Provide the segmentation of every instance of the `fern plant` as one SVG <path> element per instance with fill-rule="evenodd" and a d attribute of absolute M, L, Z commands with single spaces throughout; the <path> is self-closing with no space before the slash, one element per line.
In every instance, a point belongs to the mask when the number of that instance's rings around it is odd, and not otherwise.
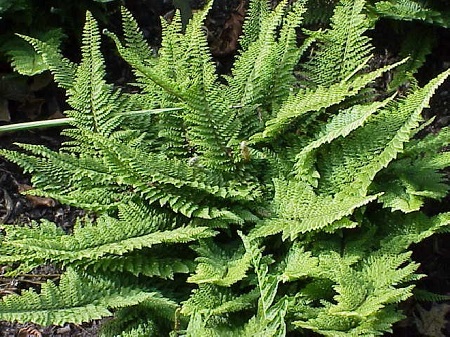
<path fill-rule="evenodd" d="M 96 213 L 96 220 L 81 219 L 70 235 L 45 220 L 31 227 L 4 226 L 0 262 L 11 265 L 10 275 L 23 273 L 48 262 L 65 269 L 58 285 L 48 281 L 38 294 L 32 290 L 5 297 L 0 303 L 0 319 L 43 324 L 86 321 L 112 315 L 116 317 L 103 327 L 104 336 L 284 336 L 296 331 L 299 335 L 313 331 L 325 336 L 380 336 L 403 316 L 397 305 L 412 296 L 418 264 L 411 259 L 410 245 L 449 228 L 450 212 L 429 217 L 420 209 L 427 199 L 440 199 L 449 192 L 442 169 L 449 166 L 450 157 L 441 149 L 448 144 L 448 128 L 419 140 L 414 137 L 424 124 L 421 113 L 440 84 L 450 75 L 449 69 L 422 87 L 413 84 L 403 97 L 381 95 L 370 89 L 371 84 L 385 72 L 405 64 L 406 60 L 378 69 L 370 69 L 371 40 L 364 34 L 372 27 L 365 0 L 341 0 L 335 5 L 329 28 L 316 31 L 304 30 L 305 39 L 298 46 L 297 33 L 308 10 L 306 1 L 282 1 L 274 10 L 263 0 L 251 0 L 243 30 L 241 49 L 230 74 L 219 76 L 209 52 L 202 23 L 209 9 L 195 13 L 184 31 L 179 13 L 170 23 L 163 23 L 163 43 L 156 56 L 149 48 L 130 13 L 123 8 L 123 39 L 107 31 L 103 32 L 115 41 L 119 52 L 135 71 L 137 93 L 124 93 L 104 81 L 105 69 L 99 46 L 101 35 L 95 19 L 87 12 L 80 65 L 69 61 L 47 43 L 23 36 L 41 55 L 61 87 L 67 90 L 71 126 L 63 132 L 70 139 L 56 152 L 39 145 L 20 144 L 24 152 L 1 150 L 0 154 L 33 174 L 33 194 L 43 195 Z"/>

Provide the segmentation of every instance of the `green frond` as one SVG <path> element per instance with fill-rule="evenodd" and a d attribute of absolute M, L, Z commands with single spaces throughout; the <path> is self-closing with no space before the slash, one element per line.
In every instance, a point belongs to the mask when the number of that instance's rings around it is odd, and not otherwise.
<path fill-rule="evenodd" d="M 439 152 L 446 146 L 450 144 L 450 127 L 444 127 L 437 133 L 430 133 L 423 138 L 419 139 L 413 139 L 405 145 L 404 154 L 400 157 L 413 157 L 420 156 L 424 154 L 435 154 Z"/>
<path fill-rule="evenodd" d="M 422 120 L 421 114 L 424 108 L 428 107 L 429 100 L 437 88 L 449 75 L 450 71 L 446 71 L 431 81 L 424 87 L 413 92 L 402 100 L 383 109 L 366 123 L 365 127 L 356 130 L 343 139 L 338 139 L 327 146 L 323 146 L 323 153 L 327 153 L 326 158 L 318 160 L 317 167 L 321 177 L 319 181 L 319 193 L 335 193 L 338 186 L 343 186 L 351 182 L 355 188 L 361 191 L 365 191 L 371 183 L 375 175 L 384 168 L 403 151 L 404 144 L 408 142 L 414 131 Z"/>
<path fill-rule="evenodd" d="M 200 255 L 196 259 L 197 264 L 196 273 L 188 278 L 188 282 L 196 283 L 198 284 L 209 283 L 221 286 L 228 287 L 246 277 L 246 275 L 251 265 L 252 256 L 243 250 L 243 247 L 239 247 L 231 250 L 232 246 L 222 249 L 211 241 L 203 240 L 199 242 L 199 246 L 193 249 Z"/>
<path fill-rule="evenodd" d="M 252 263 L 255 269 L 257 284 L 257 288 L 260 294 L 257 311 L 256 315 L 249 320 L 245 327 L 243 335 L 248 336 L 266 336 L 281 337 L 286 335 L 287 329 L 285 318 L 288 306 L 288 301 L 286 296 L 276 300 L 280 279 L 277 275 L 269 272 L 270 257 L 263 256 L 257 240 L 253 240 L 240 234 L 247 252 L 252 256 Z"/>
<path fill-rule="evenodd" d="M 155 222 L 163 223 L 170 220 L 162 215 L 155 215 L 141 220 L 136 220 L 132 223 L 125 223 L 110 217 L 100 217 L 95 224 L 87 223 L 74 229 L 73 235 L 58 235 L 53 237 L 48 234 L 42 237 L 41 232 L 55 233 L 54 224 L 45 221 L 39 226 L 40 230 L 33 228 L 22 228 L 11 226 L 5 229 L 7 234 L 1 245 L 1 249 L 4 253 L 0 259 L 5 263 L 33 262 L 37 264 L 51 261 L 65 265 L 83 265 L 103 257 L 109 258 L 122 256 L 126 253 L 164 243 L 185 243 L 203 238 L 214 236 L 214 232 L 205 227 L 180 227 L 172 230 L 156 231 L 151 227 L 159 227 Z M 15 232 L 20 232 L 20 238 Z"/>
<path fill-rule="evenodd" d="M 224 302 L 210 311 L 210 315 L 222 315 L 237 312 L 254 307 L 260 294 L 256 289 L 248 293 L 235 296 L 229 300 Z"/>
<path fill-rule="evenodd" d="M 315 154 L 315 150 L 324 144 L 329 143 L 340 137 L 345 137 L 354 130 L 362 126 L 372 114 L 376 113 L 380 109 L 384 107 L 395 98 L 392 95 L 391 97 L 381 102 L 375 102 L 369 105 L 362 106 L 360 105 L 355 105 L 348 109 L 344 110 L 333 117 L 323 128 L 318 134 L 317 139 L 306 146 L 302 150 L 296 157 L 296 162 L 294 167 L 297 179 L 301 179 L 305 180 L 312 185 L 317 187 L 317 179 L 321 176 L 316 170 L 314 173 L 314 167 L 310 166 L 315 162 L 314 156 Z"/>
<path fill-rule="evenodd" d="M 63 203 L 94 210 L 117 207 L 117 201 L 126 199 L 126 195 L 129 194 L 123 187 L 117 185 L 116 181 L 102 161 L 97 158 L 93 158 L 86 154 L 78 157 L 72 154 L 61 152 L 55 152 L 39 145 L 19 144 L 19 146 L 31 153 L 31 155 L 4 150 L 0 150 L 0 154 L 11 161 L 16 163 L 22 166 L 26 172 L 30 172 L 34 174 L 32 181 L 34 189 L 26 192 L 29 194 L 51 197 Z"/>
<path fill-rule="evenodd" d="M 118 309 L 114 314 L 114 318 L 101 325 L 100 336 L 108 337 L 113 336 L 144 336 L 142 337 L 169 335 L 169 332 L 173 326 L 175 316 L 179 307 L 172 301 L 162 297 L 154 297 L 141 302 L 136 305 Z"/>
<path fill-rule="evenodd" d="M 288 2 L 284 0 L 277 5 L 275 10 L 262 17 L 257 18 L 260 23 L 261 27 L 259 31 L 256 35 L 257 39 L 251 42 L 246 51 L 241 53 L 234 64 L 233 75 L 229 80 L 229 84 L 231 88 L 240 97 L 240 102 L 235 102 L 244 105 L 251 105 L 251 103 L 258 103 L 258 96 L 264 92 L 264 88 L 268 83 L 268 79 L 264 78 L 273 74 L 276 67 L 277 53 L 277 46 L 276 39 L 274 35 L 275 30 L 281 25 L 287 3 Z M 265 1 L 259 1 L 261 5 Z M 261 68 L 264 63 L 265 68 Z M 258 83 L 253 82 L 258 80 Z"/>
<path fill-rule="evenodd" d="M 314 41 L 314 38 L 305 39 L 300 47 L 297 46 L 297 30 L 303 22 L 303 18 L 306 11 L 306 1 L 296 1 L 284 19 L 279 34 L 280 36 L 277 42 L 277 56 L 276 69 L 273 73 L 272 88 L 272 92 L 269 100 L 272 101 L 272 110 L 277 110 L 282 103 L 289 97 L 291 90 L 295 85 L 296 81 L 294 74 L 294 69 L 298 64 L 301 58 Z"/>
<path fill-rule="evenodd" d="M 427 57 L 431 53 L 436 40 L 434 30 L 427 27 L 411 27 L 411 32 L 404 37 L 399 55 L 401 57 L 408 58 L 407 62 L 399 66 L 394 72 L 392 80 L 388 85 L 388 90 L 397 90 L 398 87 L 402 85 L 407 85 L 411 82 L 415 82 L 414 76 L 425 62 Z M 420 40 L 420 45 L 416 42 Z"/>
<path fill-rule="evenodd" d="M 396 255 L 382 250 L 355 264 L 346 262 L 345 257 L 341 257 L 337 254 L 329 254 L 325 252 L 314 258 L 311 253 L 296 249 L 293 253 L 293 257 L 299 254 L 304 256 L 313 263 L 312 269 L 305 268 L 300 263 L 296 264 L 298 271 L 290 271 L 291 275 L 300 274 L 298 276 L 320 278 L 327 277 L 335 284 L 331 287 L 334 293 L 332 302 L 322 300 L 321 306 L 312 311 L 298 312 L 305 319 L 294 322 L 296 326 L 314 331 L 327 336 L 365 336 L 382 335 L 383 331 L 392 323 L 392 319 L 397 320 L 402 316 L 398 311 L 393 310 L 393 304 L 404 300 L 412 295 L 412 286 L 407 283 L 415 277 L 415 271 L 419 265 L 409 262 L 410 252 Z M 384 312 L 389 312 L 392 316 L 386 317 Z"/>
<path fill-rule="evenodd" d="M 67 322 L 80 323 L 113 315 L 110 309 L 134 305 L 153 297 L 160 298 L 160 294 L 153 292 L 147 292 L 137 289 L 122 287 L 118 284 L 108 279 L 97 276 L 82 275 L 71 269 L 69 269 L 62 275 L 58 286 L 50 280 L 43 284 L 39 295 L 33 290 L 23 291 L 21 295 L 13 295 L 5 296 L 0 303 L 0 319 L 25 323 L 32 322 L 46 326 L 52 324 L 63 325 Z"/>
<path fill-rule="evenodd" d="M 277 6 L 275 10 L 263 17 L 259 18 L 261 27 L 257 36 L 237 58 L 232 71 L 233 76 L 227 77 L 230 93 L 230 100 L 232 105 L 241 107 L 237 112 L 242 124 L 242 137 L 248 137 L 261 129 L 266 118 L 266 112 L 270 107 L 267 97 L 268 93 L 272 94 L 276 105 L 277 96 L 289 94 L 290 85 L 293 81 L 293 68 L 297 64 L 303 50 L 296 47 L 295 30 L 301 23 L 301 17 L 304 11 L 302 0 L 294 6 L 297 11 L 292 11 L 283 24 L 287 5 L 287 1 L 282 1 Z M 275 38 L 277 29 L 281 29 L 279 41 Z"/>
<path fill-rule="evenodd" d="M 450 223 L 450 213 L 442 213 L 432 217 L 428 217 L 420 212 L 413 212 L 406 214 L 396 212 L 388 218 L 385 213 L 377 219 L 374 223 L 379 224 L 384 221 L 383 230 L 380 234 L 385 236 L 380 243 L 382 250 L 386 251 L 390 254 L 397 254 L 403 250 L 407 249 L 411 244 L 419 242 L 429 237 L 435 233 L 437 233 L 448 230 Z"/>
<path fill-rule="evenodd" d="M 330 19 L 333 15 L 334 9 L 338 0 L 308 0 L 308 9 L 305 16 L 305 24 L 309 26 L 310 25 L 314 25 L 318 24 L 322 25 L 329 24 Z"/>
<path fill-rule="evenodd" d="M 419 210 L 424 204 L 425 200 L 430 198 L 439 200 L 446 196 L 450 188 L 447 182 L 446 175 L 439 170 L 450 166 L 450 154 L 435 151 L 421 154 L 420 157 L 406 157 L 395 161 L 385 170 L 379 175 L 373 185 L 373 189 L 386 192 L 379 199 L 383 204 L 384 207 L 389 207 L 393 210 L 400 210 L 405 213 Z"/>
<path fill-rule="evenodd" d="M 379 1 L 374 4 L 376 5 L 369 7 L 379 16 L 399 20 L 409 21 L 416 20 L 447 26 L 448 24 L 442 16 L 441 12 L 428 7 L 426 2 L 414 0 L 398 0 L 392 1 Z"/>
<path fill-rule="evenodd" d="M 448 295 L 434 293 L 426 290 L 420 289 L 415 289 L 413 293 L 414 293 L 414 297 L 417 301 L 436 302 L 450 301 L 450 296 Z"/>
<path fill-rule="evenodd" d="M 75 82 L 76 65 L 68 59 L 63 57 L 59 50 L 51 43 L 47 43 L 38 39 L 18 34 L 18 35 L 33 46 L 36 51 L 41 57 L 52 73 L 54 77 L 56 82 L 63 88 L 67 90 L 73 87 Z"/>
<path fill-rule="evenodd" d="M 302 89 L 296 95 L 291 97 L 280 107 L 276 117 L 267 121 L 265 130 L 251 137 L 251 142 L 265 141 L 276 136 L 280 133 L 294 120 L 302 117 L 306 117 L 308 113 L 324 109 L 342 102 L 347 98 L 355 95 L 373 81 L 385 72 L 390 70 L 403 63 L 405 60 L 401 62 L 381 68 L 369 73 L 361 75 L 350 81 L 345 81 L 329 86 L 320 86 L 316 89 Z"/>
<path fill-rule="evenodd" d="M 189 274 L 195 270 L 195 263 L 191 260 L 184 259 L 173 257 L 165 257 L 160 253 L 156 258 L 154 250 L 144 250 L 143 250 L 122 255 L 123 256 L 108 256 L 96 261 L 92 261 L 92 267 L 94 271 L 113 272 L 129 272 L 136 276 L 143 275 L 151 277 L 155 276 L 164 279 L 173 279 L 175 274 Z"/>
<path fill-rule="evenodd" d="M 124 7 L 121 8 L 122 20 L 122 24 L 125 41 L 127 48 L 133 49 L 134 53 L 141 55 L 142 59 L 150 64 L 156 59 L 154 55 L 147 42 L 146 42 L 142 33 L 131 13 Z"/>
<path fill-rule="evenodd" d="M 264 318 L 256 317 L 252 318 L 245 327 L 241 335 L 242 336 L 250 337 L 253 336 L 260 336 L 281 337 L 286 336 L 287 330 L 285 320 L 285 316 L 287 312 L 288 303 L 286 299 L 281 299 L 275 304 L 269 309 L 271 309 Z"/>
<path fill-rule="evenodd" d="M 355 209 L 363 206 L 377 199 L 380 195 L 360 195 L 350 186 L 336 194 L 334 196 L 317 194 L 311 186 L 307 183 L 302 181 L 292 180 L 274 179 L 275 193 L 273 201 L 273 217 L 262 220 L 257 225 L 251 232 L 251 237 L 263 237 L 283 232 L 283 239 L 289 238 L 294 239 L 300 234 L 315 231 L 322 230 L 334 222 L 339 220 L 353 213 Z"/>
<path fill-rule="evenodd" d="M 294 245 L 290 250 L 286 258 L 285 263 L 285 267 L 281 276 L 281 280 L 284 282 L 291 282 L 295 280 L 305 278 L 311 275 L 317 275 L 320 273 L 319 262 L 319 258 L 311 255 L 312 253 L 304 250 L 304 248 L 298 245 Z"/>
<path fill-rule="evenodd" d="M 190 337 L 219 337 L 224 336 L 237 337 L 242 336 L 241 330 L 235 326 L 230 324 L 230 322 L 225 319 L 211 326 L 210 319 L 209 321 L 208 317 L 199 313 L 196 313 L 192 315 L 186 330 L 185 330 L 181 336 Z"/>
<path fill-rule="evenodd" d="M 112 38 L 115 43 L 118 50 L 122 58 L 132 66 L 136 74 L 140 77 L 144 77 L 155 84 L 155 88 L 159 88 L 163 89 L 166 93 L 173 96 L 177 99 L 184 97 L 184 93 L 181 87 L 177 82 L 165 75 L 163 75 L 158 71 L 152 67 L 144 63 L 138 55 L 136 55 L 134 50 L 124 47 L 116 35 L 107 31 L 104 31 L 104 34 Z"/>
<path fill-rule="evenodd" d="M 74 82 L 72 87 L 68 89 L 68 102 L 74 110 L 67 111 L 68 116 L 73 117 L 73 125 L 80 129 L 84 129 L 94 131 L 107 136 L 120 124 L 120 118 L 113 114 L 118 111 L 126 111 L 126 105 L 119 91 L 115 91 L 111 85 L 107 84 L 104 79 L 105 75 L 105 69 L 104 60 L 100 50 L 100 35 L 98 24 L 89 12 L 87 12 L 83 34 L 82 59 L 80 64 L 77 69 Z"/>
<path fill-rule="evenodd" d="M 260 293 L 256 290 L 254 290 L 244 294 L 236 294 L 229 288 L 211 284 L 209 283 L 199 284 L 198 289 L 194 289 L 191 295 L 187 301 L 183 302 L 181 313 L 192 317 L 196 312 L 213 316 L 227 315 L 231 313 L 242 311 L 255 306 Z"/>
<path fill-rule="evenodd" d="M 355 1 L 349 0 L 341 0 L 335 8 L 333 16 L 331 19 L 331 27 L 327 30 L 323 32 L 316 32 L 312 33 L 317 37 L 318 45 L 313 57 L 303 67 L 309 84 L 322 85 L 327 86 L 336 83 L 338 83 L 354 73 L 364 62 L 370 55 L 372 48 L 370 44 L 370 40 L 365 34 L 370 27 L 370 22 L 364 13 L 365 0 L 359 0 Z"/>
<path fill-rule="evenodd" d="M 202 27 L 208 8 L 198 13 L 195 13 L 188 26 L 184 37 L 188 46 L 186 52 L 190 56 L 188 69 L 191 82 L 186 89 L 184 103 L 189 111 L 182 116 L 186 126 L 190 147 L 194 148 L 198 154 L 204 156 L 206 165 L 216 169 L 233 168 L 227 149 L 227 145 L 237 134 L 240 129 L 239 121 L 235 118 L 233 110 L 226 100 L 222 103 L 223 95 L 223 87 L 219 82 Z"/>
<path fill-rule="evenodd" d="M 48 63 L 43 60 L 43 56 L 34 49 L 32 45 L 23 40 L 24 36 L 19 35 L 2 44 L 1 48 L 11 61 L 11 65 L 15 71 L 22 75 L 31 76 L 41 73 L 49 69 Z M 57 51 L 64 35 L 61 29 L 52 29 L 44 33 L 38 33 L 35 41 L 40 40 L 42 44 L 48 46 Z"/>
<path fill-rule="evenodd" d="M 193 316 L 196 312 L 201 313 L 205 313 L 209 311 L 222 304 L 222 299 L 226 298 L 231 293 L 230 289 L 207 283 L 203 284 L 200 284 L 199 287 L 193 290 L 191 295 L 188 300 L 184 302 L 181 313 L 187 315 Z"/>
<path fill-rule="evenodd" d="M 249 6 L 245 20 L 243 26 L 243 34 L 240 41 L 241 48 L 245 51 L 252 42 L 254 42 L 259 35 L 262 29 L 262 23 L 270 14 L 270 6 L 269 1 L 262 0 L 260 1 L 250 1 Z"/>

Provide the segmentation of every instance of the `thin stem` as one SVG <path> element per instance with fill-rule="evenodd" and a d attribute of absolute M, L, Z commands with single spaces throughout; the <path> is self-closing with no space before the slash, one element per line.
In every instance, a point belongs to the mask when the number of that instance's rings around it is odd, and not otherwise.
<path fill-rule="evenodd" d="M 59 118 L 61 119 L 56 119 L 40 121 L 26 122 L 6 125 L 0 126 L 0 134 L 9 132 L 13 132 L 27 130 L 36 129 L 65 126 L 69 125 L 74 119 L 72 118 Z M 182 108 L 164 108 L 160 109 L 153 109 L 134 111 L 122 113 L 118 114 L 126 117 L 132 117 L 149 114 L 157 114 L 170 111 L 179 110 Z"/>

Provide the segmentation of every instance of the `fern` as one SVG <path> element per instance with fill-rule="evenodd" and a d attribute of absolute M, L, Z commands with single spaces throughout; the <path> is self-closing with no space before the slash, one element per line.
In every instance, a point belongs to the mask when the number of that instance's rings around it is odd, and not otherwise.
<path fill-rule="evenodd" d="M 133 225 L 129 224 L 127 232 L 123 231 L 124 223 L 112 218 L 99 218 L 95 226 L 91 224 L 77 228 L 72 236 L 66 235 L 54 228 L 54 223 L 43 223 L 37 228 L 9 228 L 13 232 L 8 233 L 8 239 L 3 242 L 2 247 L 4 254 L 2 258 L 3 262 L 14 262 L 27 261 L 27 265 L 33 261 L 36 266 L 47 261 L 51 261 L 63 264 L 83 264 L 87 261 L 95 261 L 105 257 L 121 256 L 129 252 L 162 243 L 181 242 L 187 242 L 206 237 L 213 236 L 215 233 L 204 227 L 197 227 L 189 228 L 181 227 L 167 231 L 155 231 L 152 227 L 157 226 L 156 222 L 168 221 L 162 216 L 156 216 L 139 221 L 135 219 Z M 153 222 L 153 226 L 148 225 Z"/>
<path fill-rule="evenodd" d="M 173 306 L 172 302 L 163 299 L 159 294 L 126 287 L 120 287 L 108 278 L 78 275 L 73 269 L 69 269 L 62 275 L 59 286 L 50 281 L 42 285 L 41 293 L 37 294 L 32 290 L 24 291 L 21 296 L 13 295 L 6 298 L 0 303 L 0 316 L 2 320 L 25 322 L 32 321 L 42 325 L 57 324 L 62 325 L 67 322 L 80 323 L 112 315 L 109 308 L 117 308 L 134 305 L 154 297 L 163 306 Z"/>
<path fill-rule="evenodd" d="M 62 88 L 67 89 L 71 88 L 73 86 L 75 75 L 75 64 L 69 60 L 63 57 L 60 52 L 56 49 L 54 45 L 50 44 L 47 42 L 43 41 L 33 38 L 26 36 L 18 35 L 31 44 L 42 58 L 49 70 L 51 70 L 57 82 Z"/>
<path fill-rule="evenodd" d="M 341 1 L 336 7 L 331 22 L 331 28 L 327 31 L 314 33 L 320 43 L 316 52 L 318 54 L 304 65 L 306 75 L 310 83 L 327 86 L 345 79 L 354 73 L 363 60 L 369 56 L 372 48 L 369 43 L 369 38 L 364 34 L 370 26 L 368 21 L 363 12 L 365 1 L 361 0 L 353 1 Z"/>
<path fill-rule="evenodd" d="M 105 65 L 100 50 L 101 33 L 91 14 L 87 13 L 80 64 L 70 62 L 48 43 L 24 36 L 43 58 L 59 85 L 67 91 L 71 126 L 63 132 L 69 138 L 57 152 L 38 145 L 20 144 L 21 152 L 0 150 L 0 154 L 33 174 L 33 190 L 26 193 L 48 196 L 95 213 L 95 220 L 80 219 L 70 235 L 46 220 L 28 227 L 5 226 L 0 248 L 2 263 L 10 265 L 10 275 L 19 275 L 44 264 L 54 264 L 65 270 L 58 285 L 48 281 L 38 293 L 32 290 L 0 300 L 0 318 L 44 324 L 84 321 L 114 315 L 103 328 L 103 336 L 280 336 L 311 331 L 326 336 L 380 336 L 404 316 L 397 305 L 411 296 L 419 275 L 409 247 L 435 233 L 449 231 L 450 216 L 447 212 L 429 218 L 421 208 L 428 199 L 442 199 L 450 190 L 443 170 L 450 165 L 448 128 L 420 139 L 415 136 L 427 125 L 421 114 L 450 73 L 449 69 L 420 88 L 411 77 L 421 64 L 430 46 L 408 52 L 411 40 L 405 41 L 402 61 L 377 69 L 369 66 L 373 48 L 367 34 L 382 14 L 382 6 L 405 7 L 414 2 L 325 1 L 327 10 L 320 16 L 312 6 L 318 1 L 282 1 L 273 10 L 265 0 L 251 0 L 240 41 L 241 47 L 230 74 L 218 75 L 207 45 L 203 22 L 212 3 L 195 14 L 185 28 L 178 12 L 170 23 L 163 20 L 162 46 L 157 50 L 149 47 L 131 14 L 122 8 L 124 38 L 105 31 L 134 72 L 136 90 L 126 94 L 105 81 Z M 373 85 L 384 73 L 398 71 L 387 91 L 374 94 Z M 407 80 L 411 85 L 405 94 L 391 94 Z M 402 20 L 414 18 L 403 13 Z"/>
<path fill-rule="evenodd" d="M 445 17 L 442 12 L 431 7 L 427 6 L 427 4 L 421 1 L 413 0 L 398 0 L 392 1 L 377 1 L 372 8 L 378 15 L 399 20 L 408 20 L 406 21 L 417 20 L 424 21 L 441 25 L 446 26 L 448 25 L 448 21 L 444 19 Z"/>
<path fill-rule="evenodd" d="M 17 37 L 16 37 L 3 44 L 1 48 L 5 51 L 5 53 L 11 60 L 11 65 L 15 71 L 22 75 L 31 76 L 42 73 L 50 68 L 44 59 L 44 56 L 37 53 L 32 46 Z M 43 41 L 42 43 L 48 45 L 52 50 L 57 49 L 64 35 L 60 29 L 53 29 L 43 33 L 37 34 L 37 38 Z"/>
<path fill-rule="evenodd" d="M 198 263 L 196 273 L 187 280 L 191 282 L 200 284 L 205 283 L 216 284 L 222 286 L 229 286 L 245 278 L 247 272 L 250 266 L 251 258 L 250 254 L 241 252 L 239 249 L 230 256 L 230 254 L 233 250 L 229 248 L 225 250 L 222 250 L 211 242 L 207 242 L 201 241 L 199 247 L 195 248 L 200 257 L 196 259 Z"/>

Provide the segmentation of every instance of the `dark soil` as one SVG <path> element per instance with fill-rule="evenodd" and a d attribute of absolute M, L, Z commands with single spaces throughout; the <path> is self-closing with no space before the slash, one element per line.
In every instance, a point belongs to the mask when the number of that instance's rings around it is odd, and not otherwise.
<path fill-rule="evenodd" d="M 60 204 L 51 199 L 26 197 L 19 192 L 31 184 L 29 175 L 23 173 L 20 168 L 0 158 L 0 224 L 9 225 L 17 224 L 26 225 L 36 220 L 47 219 L 56 223 L 69 233 L 76 219 L 85 214 L 82 210 Z M 9 123 L 61 117 L 66 106 L 64 102 L 64 95 L 45 75 L 24 81 L 20 78 L 15 82 L 20 89 L 20 100 L 15 96 L 7 102 L 11 117 Z M 229 70 L 237 47 L 237 37 L 240 33 L 245 1 L 237 0 L 218 0 L 206 24 L 210 45 L 220 71 L 225 72 Z M 413 259 L 421 264 L 420 273 L 428 275 L 419 282 L 418 288 L 443 295 L 450 295 L 450 233 L 434 236 L 414 247 Z M 395 326 L 393 333 L 384 336 L 412 337 L 427 336 L 450 336 L 450 326 L 448 322 L 450 307 L 450 301 L 432 302 L 420 302 L 415 299 L 411 299 L 402 305 L 407 318 Z M 96 321 L 80 325 L 69 324 L 61 327 L 54 326 L 46 327 L 0 322 L 0 337 L 53 336 L 61 337 L 78 336 L 97 336 L 101 322 Z M 150 43 L 156 46 L 159 42 L 160 26 L 157 16 L 164 15 L 170 17 L 172 9 L 168 2 L 147 0 L 139 3 L 129 1 L 130 9 L 138 14 L 138 19 Z M 7 267 L 0 267 L 0 297 L 31 287 L 36 288 L 48 279 L 57 279 L 60 271 L 51 266 L 44 266 L 28 275 L 12 278 L 3 276 Z M 0 135 L 0 148 L 16 149 L 15 142 L 41 144 L 57 150 L 63 140 L 57 129 L 20 132 Z M 450 65 L 449 31 L 436 31 L 438 41 L 435 49 L 419 75 L 419 80 L 425 82 L 432 78 Z M 450 84 L 448 80 L 438 91 L 432 101 L 431 106 L 425 113 L 427 118 L 435 117 L 434 121 L 424 132 L 435 132 L 450 124 Z M 110 53 L 106 60 L 109 65 L 111 79 L 119 85 L 128 81 L 131 75 L 126 66 L 117 57 Z M 374 36 L 379 63 L 396 53 L 385 48 L 385 36 Z M 426 211 L 431 214 L 450 210 L 450 196 L 440 202 L 429 203 L 426 207 Z M 201 8 L 203 1 L 192 1 L 193 8 Z M 0 70 L 10 72 L 7 65 L 1 63 Z M 113 26 L 121 24 L 111 20 Z"/>

